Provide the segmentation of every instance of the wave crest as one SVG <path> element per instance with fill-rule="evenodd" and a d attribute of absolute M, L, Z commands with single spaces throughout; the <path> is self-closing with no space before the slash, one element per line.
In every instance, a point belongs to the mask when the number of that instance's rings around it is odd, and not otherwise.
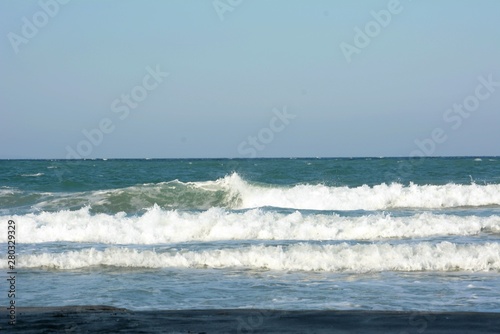
<path fill-rule="evenodd" d="M 92 242 L 108 244 L 155 244 L 179 242 L 234 240 L 377 240 L 390 238 L 403 239 L 456 235 L 463 236 L 477 235 L 481 233 L 500 234 L 500 217 L 496 215 L 485 217 L 448 215 L 428 213 L 419 213 L 409 216 L 394 216 L 384 213 L 375 213 L 359 216 L 342 216 L 338 214 L 306 214 L 298 211 L 287 213 L 258 209 L 237 212 L 216 208 L 200 212 L 189 212 L 174 210 L 165 210 L 155 205 L 141 216 L 128 216 L 124 213 L 113 214 L 91 214 L 88 207 L 75 211 L 47 212 L 12 217 L 18 222 L 18 239 L 24 243 L 33 243 L 63 241 L 76 242 Z M 6 235 L 0 235 L 0 242 L 6 242 Z M 2 217 L 4 221 L 12 218 Z"/>
<path fill-rule="evenodd" d="M 64 209 L 76 210 L 89 205 L 93 212 L 115 213 L 123 211 L 129 213 L 138 213 L 155 205 L 168 209 L 183 209 L 206 210 L 213 207 L 220 207 L 228 209 L 246 209 L 264 207 L 270 207 L 306 210 L 363 210 L 426 209 L 441 209 L 463 207 L 500 206 L 500 184 L 489 184 L 485 185 L 471 184 L 421 185 L 411 184 L 407 186 L 398 183 L 356 187 L 303 184 L 291 186 L 253 183 L 245 180 L 237 172 L 214 181 L 194 182 L 182 182 L 178 180 L 153 184 L 138 185 L 117 189 L 72 193 L 33 193 L 13 194 L 4 190 L 0 195 L 10 208 L 24 206 L 38 210 L 57 211 Z"/>
<path fill-rule="evenodd" d="M 408 245 L 392 245 L 388 244 L 352 245 L 345 243 L 337 245 L 323 245 L 295 244 L 287 247 L 281 246 L 252 246 L 240 249 L 223 249 L 196 251 L 168 250 L 163 252 L 122 248 L 112 248 L 101 251 L 94 249 L 88 249 L 55 254 L 19 255 L 20 268 L 50 268 L 62 270 L 87 268 L 98 266 L 111 266 L 129 268 L 237 268 L 304 271 L 353 272 L 410 271 L 500 271 L 500 243 L 488 243 L 477 245 L 460 245 L 448 242 L 441 242 L 437 244 L 423 243 Z M 2 261 L 3 269 L 7 261 Z"/>

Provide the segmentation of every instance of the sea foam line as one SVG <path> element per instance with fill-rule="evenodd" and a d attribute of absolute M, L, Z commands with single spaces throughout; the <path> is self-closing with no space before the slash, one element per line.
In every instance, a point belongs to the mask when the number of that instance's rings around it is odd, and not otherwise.
<path fill-rule="evenodd" d="M 61 241 L 72 242 L 88 242 L 110 244 L 154 244 L 178 242 L 232 240 L 376 240 L 388 238 L 396 238 L 400 239 L 458 235 L 463 236 L 477 235 L 481 233 L 500 234 L 500 216 L 494 215 L 485 217 L 436 214 L 427 212 L 406 216 L 395 216 L 385 213 L 375 213 L 352 217 L 335 214 L 307 214 L 296 211 L 288 214 L 260 209 L 255 209 L 238 212 L 217 208 L 199 212 L 189 212 L 173 210 L 165 210 L 155 206 L 140 216 L 128 216 L 124 213 L 113 214 L 91 214 L 88 207 L 76 211 L 44 212 L 10 217 L 4 216 L 0 220 L 15 219 L 18 223 L 18 240 L 24 243 L 36 243 Z M 6 242 L 6 236 L 0 234 L 0 242 Z"/>
<path fill-rule="evenodd" d="M 172 250 L 162 253 L 152 250 L 141 250 L 126 248 L 111 248 L 100 251 L 93 248 L 56 254 L 48 253 L 25 255 L 19 255 L 19 268 L 47 268 L 63 270 L 86 268 L 100 266 L 110 266 L 130 268 L 235 268 L 306 271 L 350 272 L 415 271 L 474 271 L 500 271 L 500 243 L 488 243 L 476 245 L 460 245 L 448 242 L 441 242 L 436 244 L 426 243 L 393 245 L 389 244 L 362 244 L 350 245 L 346 243 L 330 245 L 295 244 L 287 247 L 258 245 L 236 249 L 222 249 L 193 251 L 189 250 L 176 251 Z M 6 261 L 1 261 L 1 265 L 4 269 Z"/>

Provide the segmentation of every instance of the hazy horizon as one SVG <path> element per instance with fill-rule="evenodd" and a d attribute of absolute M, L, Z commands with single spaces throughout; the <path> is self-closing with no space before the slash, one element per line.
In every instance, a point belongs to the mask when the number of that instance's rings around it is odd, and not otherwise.
<path fill-rule="evenodd" d="M 379 1 L 254 1 L 232 0 L 196 1 L 130 1 L 28 0 L 0 2 L 1 78 L 0 159 L 131 158 L 178 158 L 355 157 L 500 156 L 500 112 L 500 44 L 496 42 L 500 33 L 500 2 L 491 0 L 459 2 L 448 0 L 438 2 L 401 0 Z"/>

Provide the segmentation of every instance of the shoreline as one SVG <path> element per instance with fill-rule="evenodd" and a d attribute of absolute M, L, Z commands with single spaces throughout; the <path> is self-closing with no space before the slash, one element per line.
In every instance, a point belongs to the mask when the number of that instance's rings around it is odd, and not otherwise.
<path fill-rule="evenodd" d="M 5 306 L 0 310 L 0 331 L 23 333 L 57 332 L 66 333 L 110 333 L 114 332 L 169 333 L 389 333 L 500 333 L 500 313 L 466 312 L 376 311 L 354 310 L 294 310 L 290 311 L 276 310 L 243 309 L 169 310 L 136 311 L 100 305 L 88 306 L 38 307 L 17 307 L 16 312 L 16 325 L 9 325 L 7 318 L 8 312 Z"/>

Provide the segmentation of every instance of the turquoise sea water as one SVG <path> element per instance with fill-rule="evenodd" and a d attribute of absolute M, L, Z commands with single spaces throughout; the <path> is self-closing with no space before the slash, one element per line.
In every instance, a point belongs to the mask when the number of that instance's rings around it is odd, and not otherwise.
<path fill-rule="evenodd" d="M 7 221 L 16 221 L 17 261 L 16 302 L 19 306 L 103 304 L 134 309 L 246 308 L 305 309 L 336 309 L 500 311 L 500 157 L 468 157 L 462 158 L 250 159 L 136 160 L 6 160 L 0 161 L 0 222 L 4 227 L 0 237 L 1 249 L 0 268 L 7 273 Z"/>

